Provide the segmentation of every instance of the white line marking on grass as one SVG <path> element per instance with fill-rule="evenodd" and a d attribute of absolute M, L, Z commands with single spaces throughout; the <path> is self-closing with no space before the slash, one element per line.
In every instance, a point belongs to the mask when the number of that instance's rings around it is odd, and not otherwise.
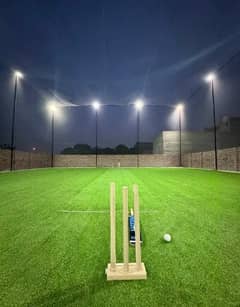
<path fill-rule="evenodd" d="M 59 210 L 56 212 L 69 213 L 92 213 L 90 214 L 95 213 L 102 213 L 100 214 L 105 213 L 103 214 L 108 213 L 110 212 L 106 210 Z"/>
<path fill-rule="evenodd" d="M 109 214 L 109 210 L 57 210 L 57 212 L 66 213 L 88 213 L 93 214 L 91 213 L 102 214 Z M 156 214 L 162 212 L 159 210 L 142 210 L 141 213 L 146 214 Z M 120 212 L 118 209 L 117 212 Z"/>

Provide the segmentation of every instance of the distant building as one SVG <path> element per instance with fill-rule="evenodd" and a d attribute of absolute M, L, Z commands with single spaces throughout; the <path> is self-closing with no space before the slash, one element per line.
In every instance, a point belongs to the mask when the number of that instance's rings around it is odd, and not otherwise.
<path fill-rule="evenodd" d="M 221 121 L 217 128 L 217 145 L 218 149 L 234 147 L 240 146 L 240 117 L 230 117 L 224 116 Z M 213 129 L 207 129 L 200 131 L 182 131 L 182 152 L 198 152 L 212 150 L 214 149 L 214 140 Z M 179 131 L 162 131 L 159 135 L 154 141 L 153 146 L 153 153 L 171 153 L 179 151 Z"/>
<path fill-rule="evenodd" d="M 224 116 L 221 121 L 219 125 L 218 130 L 220 132 L 225 132 L 240 133 L 240 117 L 232 117 Z"/>

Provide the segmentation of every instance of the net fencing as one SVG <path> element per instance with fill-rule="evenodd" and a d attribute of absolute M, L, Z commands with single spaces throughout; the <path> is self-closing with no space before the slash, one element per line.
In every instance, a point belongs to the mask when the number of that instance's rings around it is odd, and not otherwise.
<path fill-rule="evenodd" d="M 234 56 L 222 66 L 214 70 L 216 76 L 212 82 L 206 82 L 198 77 L 198 84 L 188 97 L 183 101 L 184 105 L 180 112 L 175 103 L 161 104 L 146 97 L 144 99 L 145 104 L 142 110 L 136 110 L 132 98 L 107 99 L 102 101 L 101 108 L 96 111 L 92 106 L 87 95 L 72 102 L 68 99 L 59 98 L 55 91 L 49 91 L 56 86 L 48 81 L 42 82 L 40 89 L 34 76 L 26 77 L 26 80 L 19 80 L 17 86 L 15 137 L 14 147 L 18 150 L 29 152 L 51 152 L 52 138 L 51 112 L 46 108 L 46 101 L 55 99 L 58 103 L 58 107 L 54 117 L 54 152 L 65 154 L 139 154 L 190 154 L 214 151 L 215 147 L 215 128 L 216 130 L 216 146 L 217 150 L 236 148 L 240 147 L 240 73 L 240 54 Z M 14 79 L 6 72 L 0 76 L 1 86 L 1 91 L 0 95 L 2 120 L 0 124 L 0 144 L 2 149 L 10 149 Z M 214 122 L 214 110 L 216 118 Z"/>
<path fill-rule="evenodd" d="M 203 151 L 214 150 L 214 129 L 216 125 L 216 145 L 217 149 L 237 147 L 240 145 L 240 102 L 239 104 L 240 90 L 239 86 L 240 78 L 240 56 L 234 58 L 228 63 L 216 71 L 214 79 L 206 82 L 199 87 L 189 98 L 185 112 L 185 128 L 188 133 L 188 135 L 184 145 L 184 151 L 189 152 L 199 152 Z M 214 110 L 215 112 L 215 125 L 214 122 Z"/>

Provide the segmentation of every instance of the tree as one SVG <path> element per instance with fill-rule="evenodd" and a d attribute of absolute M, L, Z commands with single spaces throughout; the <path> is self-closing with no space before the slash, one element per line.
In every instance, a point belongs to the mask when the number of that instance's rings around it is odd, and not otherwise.
<path fill-rule="evenodd" d="M 86 144 L 77 144 L 72 147 L 68 147 L 62 150 L 61 154 L 90 154 L 94 153 L 94 151 L 91 147 L 90 145 Z"/>
<path fill-rule="evenodd" d="M 74 154 L 75 153 L 73 148 L 71 147 L 67 147 L 69 148 L 64 148 L 61 152 L 61 154 Z"/>
<path fill-rule="evenodd" d="M 129 149 L 126 145 L 120 144 L 119 145 L 115 147 L 115 150 L 116 154 L 127 154 L 129 153 Z"/>
<path fill-rule="evenodd" d="M 87 144 L 77 144 L 72 147 L 68 147 L 62 150 L 61 153 L 62 154 L 95 154 L 96 152 L 96 148 L 91 146 Z M 136 149 L 132 148 L 131 149 L 127 147 L 127 146 L 123 144 L 120 144 L 114 148 L 107 147 L 103 148 L 98 147 L 98 154 L 130 154 L 135 153 Z"/>
<path fill-rule="evenodd" d="M 87 144 L 76 144 L 74 147 L 74 149 L 75 153 L 80 154 L 89 154 L 93 153 L 92 150 L 91 146 Z"/>
<path fill-rule="evenodd" d="M 136 146 L 129 148 L 129 154 L 137 154 L 137 150 Z"/>
<path fill-rule="evenodd" d="M 113 148 L 107 147 L 105 148 L 99 148 L 98 151 L 99 154 L 114 154 L 115 153 Z"/>

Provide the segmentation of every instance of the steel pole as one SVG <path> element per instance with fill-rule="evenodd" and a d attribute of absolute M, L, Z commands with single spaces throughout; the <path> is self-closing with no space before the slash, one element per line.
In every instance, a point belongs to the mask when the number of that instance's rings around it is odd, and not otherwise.
<path fill-rule="evenodd" d="M 52 111 L 52 115 L 51 126 L 52 133 L 51 138 L 51 166 L 53 169 L 54 163 L 54 111 Z"/>
<path fill-rule="evenodd" d="M 15 121 L 16 107 L 17 89 L 18 78 L 16 75 L 15 80 L 14 92 L 13 103 L 12 119 L 11 136 L 11 150 L 10 167 L 11 172 L 13 169 L 14 156 L 15 144 Z"/>
<path fill-rule="evenodd" d="M 139 112 L 140 113 L 138 109 L 137 116 L 137 167 L 139 167 L 139 163 L 140 147 L 140 116 Z"/>
<path fill-rule="evenodd" d="M 213 112 L 213 117 L 214 133 L 214 143 L 215 159 L 215 169 L 218 170 L 218 165 L 217 148 L 217 136 L 216 119 L 216 114 L 215 101 L 214 88 L 214 84 L 213 79 L 211 83 L 212 95 Z"/>
<path fill-rule="evenodd" d="M 180 107 L 179 112 L 179 165 L 181 168 L 182 164 L 182 122 L 181 124 L 182 120 L 181 118 L 182 114 L 182 111 Z"/>
<path fill-rule="evenodd" d="M 98 166 L 98 113 L 96 109 L 96 130 L 95 134 L 96 140 L 96 169 Z"/>

